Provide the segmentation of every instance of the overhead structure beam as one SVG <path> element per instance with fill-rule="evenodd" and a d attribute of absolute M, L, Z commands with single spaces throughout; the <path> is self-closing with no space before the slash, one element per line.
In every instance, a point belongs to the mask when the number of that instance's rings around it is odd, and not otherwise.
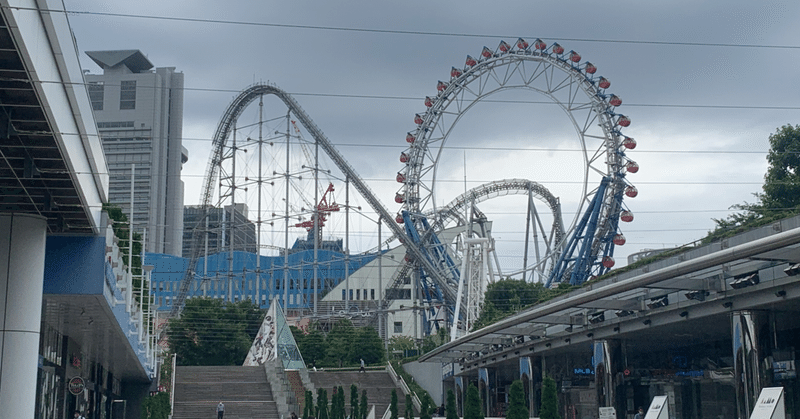
<path fill-rule="evenodd" d="M 422 362 L 437 358 L 444 353 L 467 342 L 476 341 L 483 336 L 499 332 L 523 323 L 534 322 L 551 315 L 556 315 L 570 309 L 627 292 L 651 286 L 657 283 L 704 269 L 742 259 L 746 259 L 760 254 L 800 243 L 800 228 L 793 229 L 722 250 L 687 261 L 682 262 L 637 276 L 632 278 L 600 287 L 569 297 L 541 305 L 517 314 L 452 342 L 447 343 L 424 355 L 419 359 Z"/>

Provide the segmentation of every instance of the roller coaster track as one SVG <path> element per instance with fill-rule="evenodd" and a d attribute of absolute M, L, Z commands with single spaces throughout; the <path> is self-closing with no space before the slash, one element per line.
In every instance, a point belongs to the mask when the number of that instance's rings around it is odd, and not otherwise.
<path fill-rule="evenodd" d="M 558 199 L 547 188 L 536 182 L 524 179 L 506 179 L 486 183 L 473 188 L 457 197 L 448 204 L 434 212 L 428 212 L 424 214 L 428 219 L 432 219 L 432 228 L 427 232 L 441 231 L 449 222 L 454 220 L 463 221 L 464 208 L 468 205 L 476 204 L 500 196 L 531 194 L 545 203 L 553 214 L 554 220 L 553 230 L 554 234 L 553 241 L 555 247 L 562 246 L 565 236 L 560 203 Z M 389 289 L 399 289 L 404 283 L 404 278 L 409 274 L 413 263 L 405 262 L 397 269 L 391 279 Z M 390 305 L 388 300 L 385 296 L 379 307 L 386 308 Z M 398 236 L 392 236 L 388 241 L 394 240 Z M 385 295 L 392 294 L 388 291 Z M 449 302 L 455 303 L 455 299 Z"/>
<path fill-rule="evenodd" d="M 203 215 L 193 229 L 192 236 L 192 252 L 186 272 L 181 282 L 178 294 L 173 302 L 170 317 L 175 318 L 181 311 L 194 278 L 194 269 L 201 252 L 202 232 L 199 227 L 204 223 L 209 211 L 224 146 L 237 119 L 251 102 L 263 95 L 273 95 L 280 99 L 297 118 L 297 119 L 323 149 L 334 163 L 351 182 L 356 189 L 381 218 L 422 268 L 440 284 L 447 284 L 448 280 L 444 271 L 439 267 L 434 266 L 425 256 L 422 249 L 408 237 L 402 227 L 395 222 L 393 217 L 352 167 L 331 143 L 321 130 L 293 97 L 276 86 L 264 84 L 255 84 L 242 91 L 231 103 L 222 117 L 213 138 L 212 147 L 212 155 L 207 166 L 204 179 L 201 204 Z M 449 287 L 442 287 L 449 300 L 454 301 L 456 292 Z"/>

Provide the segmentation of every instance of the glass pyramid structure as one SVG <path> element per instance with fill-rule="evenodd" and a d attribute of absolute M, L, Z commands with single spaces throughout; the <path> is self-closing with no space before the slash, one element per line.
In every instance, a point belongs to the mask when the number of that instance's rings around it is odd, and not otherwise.
<path fill-rule="evenodd" d="M 271 300 L 270 306 L 257 335 L 244 362 L 243 366 L 258 366 L 277 359 L 282 362 L 284 369 L 302 369 L 306 367 L 285 317 L 278 298 Z"/>

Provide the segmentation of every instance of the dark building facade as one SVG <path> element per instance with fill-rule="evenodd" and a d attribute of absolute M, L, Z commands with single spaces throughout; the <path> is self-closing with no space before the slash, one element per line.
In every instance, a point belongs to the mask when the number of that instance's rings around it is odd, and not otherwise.
<path fill-rule="evenodd" d="M 183 223 L 184 227 L 183 236 L 183 245 L 182 258 L 192 258 L 192 242 L 193 232 L 196 227 L 202 235 L 199 244 L 201 252 L 200 256 L 211 255 L 223 251 L 240 251 L 252 253 L 257 253 L 256 225 L 248 219 L 247 214 L 248 210 L 246 204 L 236 204 L 232 206 L 227 206 L 223 208 L 209 208 L 207 220 L 202 220 L 204 212 L 201 206 L 185 206 Z M 205 231 L 208 232 L 206 241 Z"/>

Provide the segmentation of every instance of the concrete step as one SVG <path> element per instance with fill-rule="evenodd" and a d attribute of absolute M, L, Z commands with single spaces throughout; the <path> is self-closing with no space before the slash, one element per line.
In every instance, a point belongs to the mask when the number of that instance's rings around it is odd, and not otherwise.
<path fill-rule="evenodd" d="M 225 419 L 281 419 L 263 367 L 220 366 L 198 367 L 178 366 L 175 375 L 175 399 L 173 419 L 216 419 L 216 406 L 221 400 L 225 405 Z"/>

